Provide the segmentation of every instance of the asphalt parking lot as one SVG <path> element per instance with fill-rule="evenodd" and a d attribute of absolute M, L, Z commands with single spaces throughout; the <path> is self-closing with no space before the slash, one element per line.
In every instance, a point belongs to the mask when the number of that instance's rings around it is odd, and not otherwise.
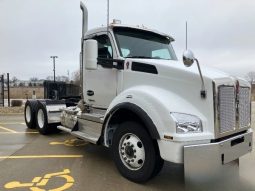
<path fill-rule="evenodd" d="M 128 181 L 119 174 L 111 158 L 109 150 L 101 146 L 95 146 L 77 139 L 65 133 L 55 134 L 48 136 L 44 136 L 39 134 L 34 130 L 27 129 L 22 115 L 1 115 L 0 121 L 0 190 L 27 191 L 42 191 L 46 190 L 53 191 L 71 190 L 69 191 L 100 190 L 173 190 L 177 191 L 188 190 L 192 190 L 185 182 L 183 166 L 169 163 L 165 163 L 162 171 L 157 177 L 144 184 L 138 184 Z M 221 182 L 205 185 L 201 190 L 240 190 L 255 191 L 255 152 L 253 151 L 240 159 L 239 170 L 239 175 L 237 179 L 232 179 L 223 176 Z M 254 125 L 255 114 L 252 121 Z M 197 190 L 199 190 L 199 184 L 197 184 Z"/>

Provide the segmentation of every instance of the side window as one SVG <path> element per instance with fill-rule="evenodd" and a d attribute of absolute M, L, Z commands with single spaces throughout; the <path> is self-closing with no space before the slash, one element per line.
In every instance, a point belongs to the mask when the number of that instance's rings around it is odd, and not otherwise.
<path fill-rule="evenodd" d="M 112 58 L 113 56 L 113 52 L 110 40 L 107 35 L 100 35 L 102 36 L 97 36 L 94 38 L 93 39 L 97 40 L 98 44 L 98 57 L 101 58 Z"/>
<path fill-rule="evenodd" d="M 160 50 L 156 50 L 152 51 L 152 55 L 150 55 L 154 58 L 169 59 L 171 59 L 169 52 L 169 50 L 165 49 L 158 49 Z"/>

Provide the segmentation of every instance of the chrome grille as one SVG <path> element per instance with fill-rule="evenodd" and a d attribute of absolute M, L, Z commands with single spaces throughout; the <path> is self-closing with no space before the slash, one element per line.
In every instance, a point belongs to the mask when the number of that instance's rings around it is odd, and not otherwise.
<path fill-rule="evenodd" d="M 239 92 L 239 102 L 238 106 L 239 114 L 239 127 L 242 128 L 246 127 L 250 125 L 250 105 L 250 89 L 247 87 L 240 87 Z"/>
<path fill-rule="evenodd" d="M 220 129 L 220 133 L 224 133 L 229 131 L 233 131 L 235 128 L 236 115 L 235 102 L 235 88 L 232 86 L 219 86 L 219 117 Z"/>

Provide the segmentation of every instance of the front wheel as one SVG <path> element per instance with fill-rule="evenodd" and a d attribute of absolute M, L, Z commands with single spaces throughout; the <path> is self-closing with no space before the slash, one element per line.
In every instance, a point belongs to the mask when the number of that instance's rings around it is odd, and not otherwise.
<path fill-rule="evenodd" d="M 121 124 L 119 128 L 117 128 L 114 134 L 113 140 L 111 148 L 113 159 L 119 171 L 123 176 L 132 181 L 137 182 L 144 182 L 148 180 L 157 174 L 160 170 L 158 169 L 159 163 L 162 168 L 162 160 L 158 154 L 156 147 L 153 143 L 153 141 L 150 136 L 141 124 L 135 122 L 129 121 L 131 122 L 125 122 Z"/>

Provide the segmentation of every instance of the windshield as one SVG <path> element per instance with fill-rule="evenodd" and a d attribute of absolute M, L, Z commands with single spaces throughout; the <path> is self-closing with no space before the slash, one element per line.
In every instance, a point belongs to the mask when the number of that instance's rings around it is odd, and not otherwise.
<path fill-rule="evenodd" d="M 170 43 L 171 41 L 170 39 L 166 37 L 152 32 L 136 29 L 116 27 L 115 29 L 114 27 L 114 32 L 120 53 L 122 57 L 127 58 L 138 58 L 159 59 L 176 60 L 176 56 L 172 47 Z"/>

